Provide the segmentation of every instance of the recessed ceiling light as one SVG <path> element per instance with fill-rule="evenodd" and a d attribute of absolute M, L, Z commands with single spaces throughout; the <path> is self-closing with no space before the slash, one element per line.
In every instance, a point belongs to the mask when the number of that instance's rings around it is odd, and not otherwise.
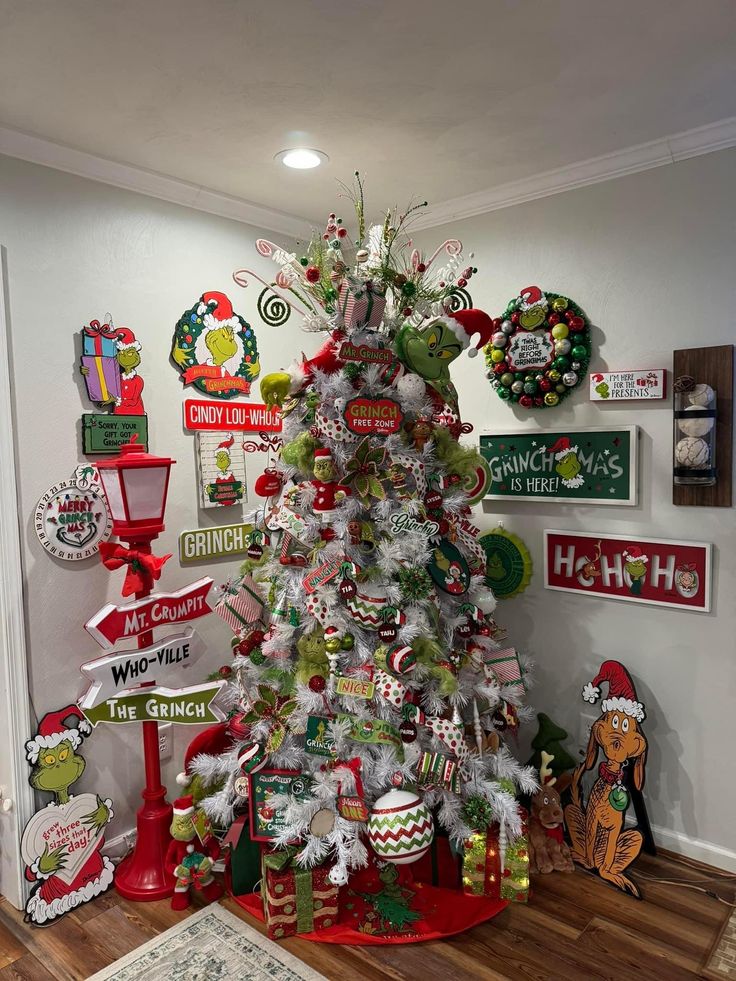
<path fill-rule="evenodd" d="M 321 151 L 308 148 L 291 148 L 293 149 L 281 150 L 274 158 L 285 166 L 294 169 L 313 169 L 328 161 L 328 156 Z"/>

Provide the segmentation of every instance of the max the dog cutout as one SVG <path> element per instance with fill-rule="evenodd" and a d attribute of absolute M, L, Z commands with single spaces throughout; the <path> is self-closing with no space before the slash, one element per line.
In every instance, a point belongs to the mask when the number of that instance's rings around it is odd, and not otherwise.
<path fill-rule="evenodd" d="M 625 813 L 630 803 L 630 793 L 627 787 L 626 768 L 633 765 L 633 787 L 638 793 L 644 785 L 647 742 L 639 726 L 645 717 L 644 706 L 638 701 L 633 683 L 625 667 L 617 661 L 609 660 L 602 664 L 595 679 L 583 688 L 583 698 L 594 704 L 601 696 L 601 682 L 608 682 L 608 696 L 601 702 L 602 716 L 592 725 L 585 760 L 575 768 L 571 788 L 572 803 L 565 808 L 565 818 L 570 836 L 574 861 L 588 869 L 597 871 L 600 877 L 639 898 L 641 893 L 634 883 L 624 872 L 640 853 L 644 837 L 638 828 L 624 830 Z M 585 772 L 593 768 L 598 758 L 599 748 L 605 756 L 585 805 L 582 798 L 581 780 Z"/>

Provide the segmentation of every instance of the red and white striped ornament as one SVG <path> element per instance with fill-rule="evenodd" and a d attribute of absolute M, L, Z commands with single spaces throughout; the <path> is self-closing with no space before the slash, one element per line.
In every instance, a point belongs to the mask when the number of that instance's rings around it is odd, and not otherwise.
<path fill-rule="evenodd" d="M 412 648 L 408 645 L 397 645 L 389 650 L 386 659 L 387 666 L 394 674 L 406 675 L 410 674 L 414 669 L 416 665 L 416 655 Z"/>

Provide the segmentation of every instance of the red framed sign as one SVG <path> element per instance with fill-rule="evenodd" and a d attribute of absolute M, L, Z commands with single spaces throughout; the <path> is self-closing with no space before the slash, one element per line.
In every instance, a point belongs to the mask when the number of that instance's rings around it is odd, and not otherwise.
<path fill-rule="evenodd" d="M 712 546 L 708 543 L 630 537 L 556 530 L 544 530 L 544 586 L 549 589 L 701 612 L 711 612 Z"/>

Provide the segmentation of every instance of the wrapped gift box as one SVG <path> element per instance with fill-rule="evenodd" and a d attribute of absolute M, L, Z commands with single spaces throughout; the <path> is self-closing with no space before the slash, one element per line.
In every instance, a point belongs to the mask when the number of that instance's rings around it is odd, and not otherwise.
<path fill-rule="evenodd" d="M 117 336 L 107 337 L 100 333 L 94 333 L 90 334 L 85 332 L 83 335 L 83 354 L 87 356 L 95 356 L 100 357 L 115 358 L 117 354 L 116 340 Z"/>
<path fill-rule="evenodd" d="M 462 878 L 463 889 L 466 894 L 485 896 L 496 899 L 500 898 L 502 875 L 500 850 L 497 824 L 485 830 L 473 833 L 465 842 L 465 849 L 463 861 Z"/>
<path fill-rule="evenodd" d="M 337 923 L 339 908 L 338 900 L 339 888 L 329 882 L 330 866 L 324 865 L 309 869 L 302 869 L 296 862 L 296 849 L 263 853 L 262 894 L 268 934 L 269 939 L 277 940 L 299 933 L 305 933 L 327 928 Z"/>
<path fill-rule="evenodd" d="M 215 613 L 223 619 L 236 636 L 241 636 L 247 628 L 259 620 L 263 609 L 264 603 L 251 576 L 246 576 L 233 585 L 226 587 L 224 594 L 216 604 Z"/>
<path fill-rule="evenodd" d="M 341 283 L 338 293 L 338 306 L 346 328 L 351 330 L 360 329 L 374 329 L 378 327 L 382 320 L 386 304 L 386 298 L 369 285 L 359 280 L 346 280 Z"/>
<path fill-rule="evenodd" d="M 111 398 L 119 399 L 121 395 L 121 372 L 116 358 L 105 356 L 85 356 L 81 359 L 83 367 L 87 367 L 89 372 L 85 377 L 88 395 L 91 401 L 101 403 Z"/>
<path fill-rule="evenodd" d="M 515 841 L 507 843 L 504 865 L 501 882 L 501 889 L 500 898 L 513 902 L 520 902 L 524 903 L 528 901 L 530 888 L 528 835 L 526 820 L 524 820 L 522 833 Z"/>

